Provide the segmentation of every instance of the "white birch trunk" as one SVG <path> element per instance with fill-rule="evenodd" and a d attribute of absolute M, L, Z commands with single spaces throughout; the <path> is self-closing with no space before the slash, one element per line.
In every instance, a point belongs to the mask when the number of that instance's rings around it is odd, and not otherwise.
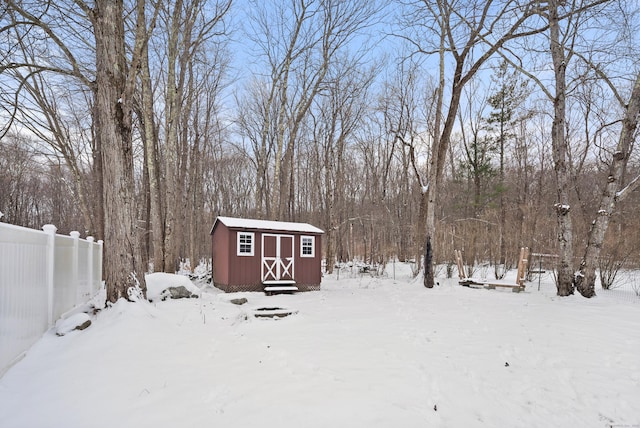
<path fill-rule="evenodd" d="M 589 233 L 588 241 L 575 282 L 578 291 L 585 297 L 595 297 L 595 287 L 596 271 L 602 246 L 611 216 L 615 211 L 618 200 L 618 194 L 631 152 L 638 123 L 638 119 L 640 112 L 640 72 L 636 79 L 630 100 L 626 108 L 625 115 L 622 122 L 622 128 L 616 150 L 611 161 L 607 181 L 600 199 L 599 207 Z"/>

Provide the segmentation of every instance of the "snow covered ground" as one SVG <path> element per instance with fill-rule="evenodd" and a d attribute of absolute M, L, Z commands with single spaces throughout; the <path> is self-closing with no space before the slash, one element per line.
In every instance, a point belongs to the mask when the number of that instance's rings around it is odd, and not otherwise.
<path fill-rule="evenodd" d="M 224 294 L 210 287 L 202 290 L 201 298 L 137 303 L 120 302 L 92 317 L 92 326 L 58 338 L 52 328 L 27 354 L 0 379 L 0 428 L 61 427 L 471 427 L 640 427 L 640 300 L 619 300 L 600 296 L 590 300 L 577 296 L 557 298 L 551 285 L 537 292 L 537 284 L 529 284 L 525 293 L 460 287 L 455 280 L 439 280 L 440 286 L 428 291 L 410 277 L 407 265 L 396 264 L 396 279 L 342 274 L 323 278 L 322 291 L 269 297 L 256 293 Z M 257 308 L 283 308 L 297 313 L 282 319 L 254 318 Z M 230 303 L 230 299 L 244 297 L 249 301 L 241 306 Z M 169 276 L 157 280 L 175 283 Z"/>

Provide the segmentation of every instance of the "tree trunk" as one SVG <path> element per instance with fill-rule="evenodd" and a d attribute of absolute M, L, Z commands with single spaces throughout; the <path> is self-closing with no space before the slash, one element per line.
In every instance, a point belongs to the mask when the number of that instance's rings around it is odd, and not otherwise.
<path fill-rule="evenodd" d="M 177 245 L 178 212 L 179 208 L 178 202 L 180 198 L 178 194 L 180 187 L 178 180 L 178 165 L 179 161 L 178 144 L 178 131 L 180 116 L 179 102 L 181 98 L 181 89 L 177 81 L 176 70 L 178 58 L 180 25 L 183 1 L 179 0 L 173 6 L 173 13 L 171 17 L 171 26 L 168 33 L 167 52 L 167 85 L 165 97 L 166 118 L 165 187 L 166 202 L 165 213 L 165 256 L 164 271 L 168 273 L 175 273 L 179 257 Z"/>
<path fill-rule="evenodd" d="M 194 132 L 193 143 L 190 153 L 189 182 L 189 188 L 188 192 L 190 217 L 189 222 L 189 257 L 191 272 L 198 266 L 202 254 L 200 250 L 201 235 L 200 218 L 200 214 L 204 213 L 203 180 L 202 182 L 203 170 L 203 152 L 201 149 L 201 145 L 206 136 L 201 133 L 197 124 L 193 124 Z M 194 116 L 198 117 L 200 112 L 197 103 L 194 109 Z M 207 112 L 205 117 L 209 117 L 209 112 Z"/>
<path fill-rule="evenodd" d="M 579 271 L 575 278 L 575 285 L 582 296 L 589 298 L 595 296 L 595 288 L 596 270 L 605 235 L 608 228 L 610 217 L 615 211 L 618 200 L 618 193 L 632 148 L 640 111 L 640 72 L 634 86 L 630 100 L 627 106 L 617 147 L 612 159 L 606 184 L 600 200 L 598 212 L 589 232 L 588 241 L 580 266 Z"/>
<path fill-rule="evenodd" d="M 105 228 L 104 211 L 103 173 L 102 154 L 102 146 L 100 134 L 97 132 L 98 114 L 97 108 L 95 104 L 95 99 L 92 108 L 92 121 L 94 125 L 92 129 L 93 144 L 92 149 L 92 158 L 93 162 L 92 169 L 92 176 L 96 179 L 92 186 L 93 195 L 97 205 L 94 210 L 96 230 L 94 232 L 94 236 L 100 239 L 104 240 L 104 232 Z M 93 90 L 96 95 L 97 89 L 94 84 Z"/>
<path fill-rule="evenodd" d="M 140 242 L 135 225 L 135 191 L 133 171 L 132 125 L 131 98 L 126 90 L 128 73 L 126 59 L 124 31 L 124 9 L 122 0 L 96 0 L 94 12 L 94 24 L 96 43 L 96 133 L 101 143 L 103 182 L 109 184 L 103 186 L 105 230 L 104 237 L 104 276 L 107 286 L 107 302 L 115 302 L 120 298 L 130 299 L 131 289 L 139 285 L 145 293 L 144 270 L 140 262 Z"/>
<path fill-rule="evenodd" d="M 431 154 L 432 158 L 430 165 L 429 178 L 428 198 L 426 214 L 426 242 L 431 245 L 431 241 L 436 235 L 436 225 L 435 212 L 438 205 L 438 199 L 439 185 L 444 173 L 444 167 L 454 123 L 460 103 L 460 99 L 463 87 L 460 83 L 462 73 L 463 61 L 459 61 L 454 74 L 454 80 L 448 114 L 441 134 L 434 142 Z M 428 288 L 433 288 L 434 284 L 434 274 L 432 265 L 425 265 L 424 286 Z M 428 251 L 425 247 L 425 254 L 431 253 L 429 258 L 433 259 L 433 250 Z"/>
<path fill-rule="evenodd" d="M 500 123 L 499 150 L 499 187 L 500 185 L 499 207 L 500 211 L 499 216 L 499 263 L 502 267 L 498 279 L 502 279 L 506 271 L 506 245 L 505 236 L 506 222 L 505 183 L 505 139 L 506 133 L 504 127 L 504 122 L 502 119 Z M 504 113 L 501 111 L 501 117 L 504 117 Z"/>
<path fill-rule="evenodd" d="M 567 164 L 567 144 L 565 136 L 566 94 L 566 67 L 567 59 L 564 51 L 565 47 L 560 43 L 560 33 L 557 0 L 551 0 L 549 5 L 550 48 L 554 67 L 555 80 L 554 117 L 552 128 L 552 143 L 557 195 L 557 200 L 555 207 L 557 217 L 558 231 L 559 256 L 557 270 L 557 295 L 566 296 L 573 294 L 574 290 L 573 281 L 573 235 L 569 197 L 569 189 L 570 175 Z"/>
<path fill-rule="evenodd" d="M 141 108 L 142 128 L 146 167 L 148 172 L 150 198 L 150 212 L 151 234 L 153 249 L 153 270 L 157 272 L 164 272 L 164 224 L 162 220 L 162 207 L 160 185 L 160 169 L 158 151 L 158 131 L 155 124 L 153 108 L 153 94 L 148 59 L 148 51 L 146 43 L 141 60 L 141 71 L 142 97 Z"/>
<path fill-rule="evenodd" d="M 433 288 L 435 283 L 434 281 L 433 258 L 433 250 L 431 242 L 431 237 L 429 233 L 427 233 L 425 245 L 424 264 L 425 268 L 424 281 L 424 286 L 428 288 Z"/>
<path fill-rule="evenodd" d="M 326 270 L 328 274 L 333 273 L 333 266 L 335 262 L 334 243 L 334 237 L 335 233 L 334 228 L 335 218 L 334 195 L 334 185 L 335 181 L 332 180 L 333 169 L 334 165 L 333 158 L 333 145 L 328 143 L 328 147 L 325 148 L 324 158 L 325 178 L 325 204 L 326 250 Z"/>

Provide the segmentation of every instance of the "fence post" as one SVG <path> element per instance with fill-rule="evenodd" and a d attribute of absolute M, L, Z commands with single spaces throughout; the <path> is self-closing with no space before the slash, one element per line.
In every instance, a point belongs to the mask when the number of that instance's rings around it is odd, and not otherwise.
<path fill-rule="evenodd" d="M 48 315 L 48 325 L 50 328 L 53 324 L 54 284 L 55 270 L 55 237 L 57 229 L 55 225 L 47 224 L 42 227 L 43 230 L 48 236 L 47 242 L 46 271 Z"/>
<path fill-rule="evenodd" d="M 89 293 L 93 296 L 96 290 L 94 288 L 94 259 L 93 255 L 94 247 L 94 238 L 91 236 L 87 236 L 86 240 L 89 242 L 88 270 L 88 283 Z"/>
<path fill-rule="evenodd" d="M 98 240 L 99 257 L 98 258 L 99 262 L 98 266 L 99 268 L 97 274 L 98 281 L 99 285 L 98 288 L 99 290 L 102 286 L 103 268 L 103 240 Z"/>
<path fill-rule="evenodd" d="M 71 279 L 72 285 L 72 289 L 74 293 L 74 306 L 80 303 L 80 299 L 78 298 L 79 290 L 79 241 L 80 233 L 77 231 L 72 231 L 69 235 L 73 238 L 72 269 L 72 275 Z"/>

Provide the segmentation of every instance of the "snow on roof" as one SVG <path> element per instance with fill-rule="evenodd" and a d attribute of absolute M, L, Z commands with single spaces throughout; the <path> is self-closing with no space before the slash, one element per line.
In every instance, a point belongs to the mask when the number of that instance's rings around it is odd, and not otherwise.
<path fill-rule="evenodd" d="M 324 231 L 314 226 L 307 223 L 288 222 L 261 220 L 254 219 L 236 218 L 219 216 L 214 223 L 212 230 L 212 233 L 218 221 L 226 226 L 232 228 L 257 229 L 298 232 L 313 233 L 324 233 Z"/>

